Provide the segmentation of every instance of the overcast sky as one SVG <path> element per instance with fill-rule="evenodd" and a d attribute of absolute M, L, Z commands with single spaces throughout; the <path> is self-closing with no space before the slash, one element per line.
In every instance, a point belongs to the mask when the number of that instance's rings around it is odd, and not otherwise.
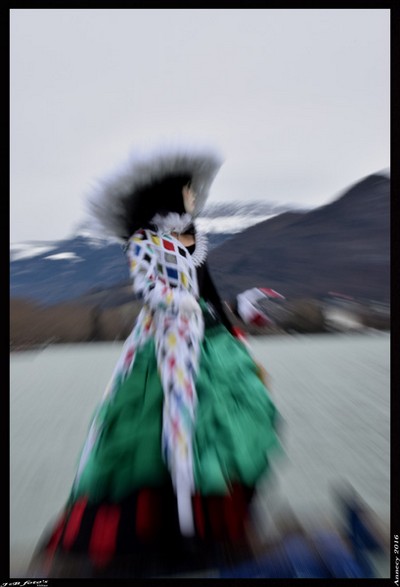
<path fill-rule="evenodd" d="M 332 200 L 345 188 L 366 175 L 389 167 L 389 49 L 390 10 L 384 9 L 88 9 L 11 9 L 11 242 L 67 238 L 84 218 L 84 198 L 93 182 L 122 162 L 134 145 L 151 145 L 170 138 L 211 143 L 221 151 L 226 160 L 212 188 L 209 202 L 260 199 L 315 207 Z"/>

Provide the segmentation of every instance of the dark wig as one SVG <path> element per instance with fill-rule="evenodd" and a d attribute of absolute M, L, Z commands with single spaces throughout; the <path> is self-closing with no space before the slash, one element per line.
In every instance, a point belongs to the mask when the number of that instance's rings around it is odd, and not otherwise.
<path fill-rule="evenodd" d="M 174 212 L 181 215 L 186 213 L 185 209 L 182 191 L 184 186 L 189 184 L 191 180 L 190 175 L 175 175 L 167 177 L 149 186 L 145 187 L 137 193 L 137 199 L 133 201 L 127 198 L 124 203 L 126 207 L 125 210 L 125 238 L 129 238 L 134 232 L 140 228 L 144 228 L 151 227 L 151 219 L 157 214 L 165 216 L 169 213 Z M 140 200 L 140 207 L 135 203 Z"/>
<path fill-rule="evenodd" d="M 95 230 L 122 240 L 128 240 L 137 229 L 149 227 L 152 218 L 157 214 L 163 216 L 172 213 L 182 215 L 186 213 L 182 190 L 185 185 L 191 184 L 196 195 L 196 202 L 192 216 L 196 218 L 204 206 L 212 182 L 222 162 L 221 157 L 210 149 L 179 147 L 146 153 L 132 152 L 126 163 L 113 173 L 103 177 L 87 198 L 88 209 Z M 194 231 L 193 224 L 186 232 Z"/>

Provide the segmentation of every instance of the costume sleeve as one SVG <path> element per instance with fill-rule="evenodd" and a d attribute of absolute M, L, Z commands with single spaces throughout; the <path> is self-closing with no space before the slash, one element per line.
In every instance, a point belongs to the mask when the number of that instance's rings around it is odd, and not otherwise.
<path fill-rule="evenodd" d="M 147 237 L 145 231 L 139 231 L 130 238 L 127 250 L 130 268 L 130 275 L 133 280 L 133 291 L 143 297 L 144 301 L 152 310 L 163 309 L 168 309 L 172 311 L 185 310 L 189 313 L 196 308 L 197 303 L 193 295 L 187 291 L 169 286 L 164 277 L 158 273 L 157 266 L 157 255 L 151 243 Z"/>
<path fill-rule="evenodd" d="M 220 319 L 223 324 L 229 331 L 233 333 L 234 328 L 227 316 L 220 298 L 209 271 L 208 267 L 206 262 L 203 267 L 203 274 L 201 295 L 205 300 L 210 302 L 217 312 Z"/>

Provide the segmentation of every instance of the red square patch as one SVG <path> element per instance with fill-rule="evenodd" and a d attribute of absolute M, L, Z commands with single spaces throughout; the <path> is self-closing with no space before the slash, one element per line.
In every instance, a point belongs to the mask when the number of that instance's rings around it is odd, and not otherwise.
<path fill-rule="evenodd" d="M 168 241 L 163 239 L 163 245 L 165 249 L 170 250 L 174 250 L 174 244 Z"/>

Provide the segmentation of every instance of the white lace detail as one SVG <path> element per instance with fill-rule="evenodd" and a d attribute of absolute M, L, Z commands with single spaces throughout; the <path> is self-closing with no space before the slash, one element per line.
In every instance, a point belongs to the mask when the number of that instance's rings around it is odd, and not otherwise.
<path fill-rule="evenodd" d="M 151 221 L 157 228 L 160 231 L 168 233 L 175 232 L 179 234 L 183 233 L 186 228 L 191 224 L 192 220 L 192 216 L 189 214 L 185 214 L 181 215 L 177 213 L 172 213 L 172 212 L 164 216 L 157 214 L 153 217 Z"/>

